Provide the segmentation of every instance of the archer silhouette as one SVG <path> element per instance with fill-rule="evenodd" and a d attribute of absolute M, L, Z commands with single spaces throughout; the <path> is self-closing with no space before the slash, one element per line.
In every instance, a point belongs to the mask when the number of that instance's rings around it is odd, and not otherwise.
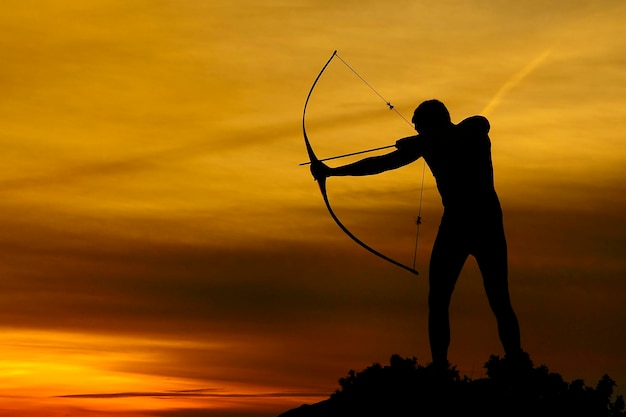
<path fill-rule="evenodd" d="M 332 176 L 356 176 L 371 175 L 402 167 L 423 157 L 435 178 L 444 209 L 440 227 L 431 253 L 429 273 L 429 335 L 433 369 L 445 372 L 449 366 L 447 357 L 450 340 L 449 307 L 455 285 L 468 255 L 474 256 L 480 269 L 489 303 L 497 321 L 499 337 L 510 363 L 529 364 L 529 357 L 521 348 L 519 324 L 511 303 L 508 286 L 507 246 L 505 237 L 501 207 L 494 185 L 490 138 L 488 134 L 490 127 L 488 120 L 481 116 L 472 116 L 457 124 L 452 123 L 448 109 L 439 100 L 429 100 L 422 103 L 416 108 L 412 120 L 418 135 L 399 139 L 396 143 L 396 150 L 381 156 L 369 157 L 348 165 L 332 168 L 319 161 L 311 162 L 311 172 L 316 179 Z"/>

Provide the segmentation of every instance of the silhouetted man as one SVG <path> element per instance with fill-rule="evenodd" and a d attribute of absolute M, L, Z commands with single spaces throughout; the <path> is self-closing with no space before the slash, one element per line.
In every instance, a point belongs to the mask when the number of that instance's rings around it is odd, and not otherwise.
<path fill-rule="evenodd" d="M 481 116 L 470 117 L 455 125 L 451 121 L 449 113 L 444 104 L 436 100 L 428 100 L 419 105 L 415 111 L 412 120 L 418 135 L 401 139 L 396 142 L 396 150 L 385 155 L 366 158 L 354 163 L 332 169 L 320 162 L 311 165 L 311 170 L 315 178 L 334 176 L 359 176 L 376 174 L 404 166 L 423 157 L 434 175 L 444 208 L 442 219 L 431 255 L 429 273 L 429 338 L 434 369 L 448 370 L 447 354 L 450 341 L 449 307 L 454 287 L 467 257 L 473 254 L 480 269 L 489 303 L 497 320 L 499 336 L 507 358 L 517 358 L 522 356 L 519 325 L 509 297 L 508 282 L 507 249 L 500 203 L 494 187 L 489 121 Z"/>

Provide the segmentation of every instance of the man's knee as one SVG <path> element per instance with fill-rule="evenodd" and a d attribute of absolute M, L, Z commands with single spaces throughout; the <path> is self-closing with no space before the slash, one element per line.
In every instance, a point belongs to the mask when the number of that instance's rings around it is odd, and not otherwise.
<path fill-rule="evenodd" d="M 428 301 L 429 313 L 439 314 L 446 313 L 448 312 L 451 299 L 451 295 L 446 292 L 439 293 L 431 291 L 429 294 Z"/>

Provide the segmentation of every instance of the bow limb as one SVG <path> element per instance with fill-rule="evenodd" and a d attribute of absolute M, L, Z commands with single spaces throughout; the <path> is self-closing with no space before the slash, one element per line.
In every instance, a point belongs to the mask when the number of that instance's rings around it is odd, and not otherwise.
<path fill-rule="evenodd" d="M 307 96 L 304 106 L 302 118 L 302 124 L 304 139 L 307 151 L 311 164 L 319 162 L 319 157 L 318 159 L 313 150 L 309 140 L 306 132 L 305 119 L 307 106 L 313 91 L 318 81 L 327 67 L 336 55 L 337 51 L 335 50 L 331 56 L 325 64 L 317 76 L 312 85 Z"/>
<path fill-rule="evenodd" d="M 347 227 L 342 223 L 334 212 L 330 204 L 326 188 L 326 177 L 321 177 L 316 179 L 326 206 L 329 213 L 335 222 L 346 235 L 359 245 L 371 253 L 399 267 L 417 275 L 418 271 L 375 250 L 363 242 L 347 229 Z M 312 165 L 320 162 L 311 145 L 306 130 L 305 121 L 306 109 L 313 90 L 324 71 L 336 55 L 337 51 L 335 50 L 316 78 L 307 96 L 304 106 L 302 120 L 303 135 L 305 144 L 310 161 Z"/>
<path fill-rule="evenodd" d="M 363 242 L 352 233 L 347 228 L 339 219 L 331 207 L 326 190 L 326 183 L 325 178 L 318 180 L 318 184 L 328 211 L 335 222 L 345 234 L 349 236 L 353 241 L 371 253 L 391 263 L 416 275 L 418 274 L 418 271 L 377 251 Z"/>

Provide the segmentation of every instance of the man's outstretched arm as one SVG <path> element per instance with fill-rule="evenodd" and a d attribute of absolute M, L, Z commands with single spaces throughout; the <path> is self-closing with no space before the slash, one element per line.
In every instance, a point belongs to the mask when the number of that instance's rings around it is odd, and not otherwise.
<path fill-rule="evenodd" d="M 311 163 L 311 172 L 315 178 L 334 176 L 359 176 L 372 175 L 399 168 L 413 162 L 421 157 L 421 152 L 418 152 L 415 146 L 411 146 L 414 142 L 415 137 L 400 139 L 396 145 L 398 149 L 387 154 L 378 156 L 365 158 L 356 162 L 338 167 L 332 168 L 321 162 Z"/>
<path fill-rule="evenodd" d="M 421 155 L 411 152 L 407 152 L 401 148 L 390 153 L 383 155 L 365 158 L 356 162 L 335 168 L 330 168 L 329 176 L 359 176 L 372 175 L 399 168 L 417 160 Z"/>

